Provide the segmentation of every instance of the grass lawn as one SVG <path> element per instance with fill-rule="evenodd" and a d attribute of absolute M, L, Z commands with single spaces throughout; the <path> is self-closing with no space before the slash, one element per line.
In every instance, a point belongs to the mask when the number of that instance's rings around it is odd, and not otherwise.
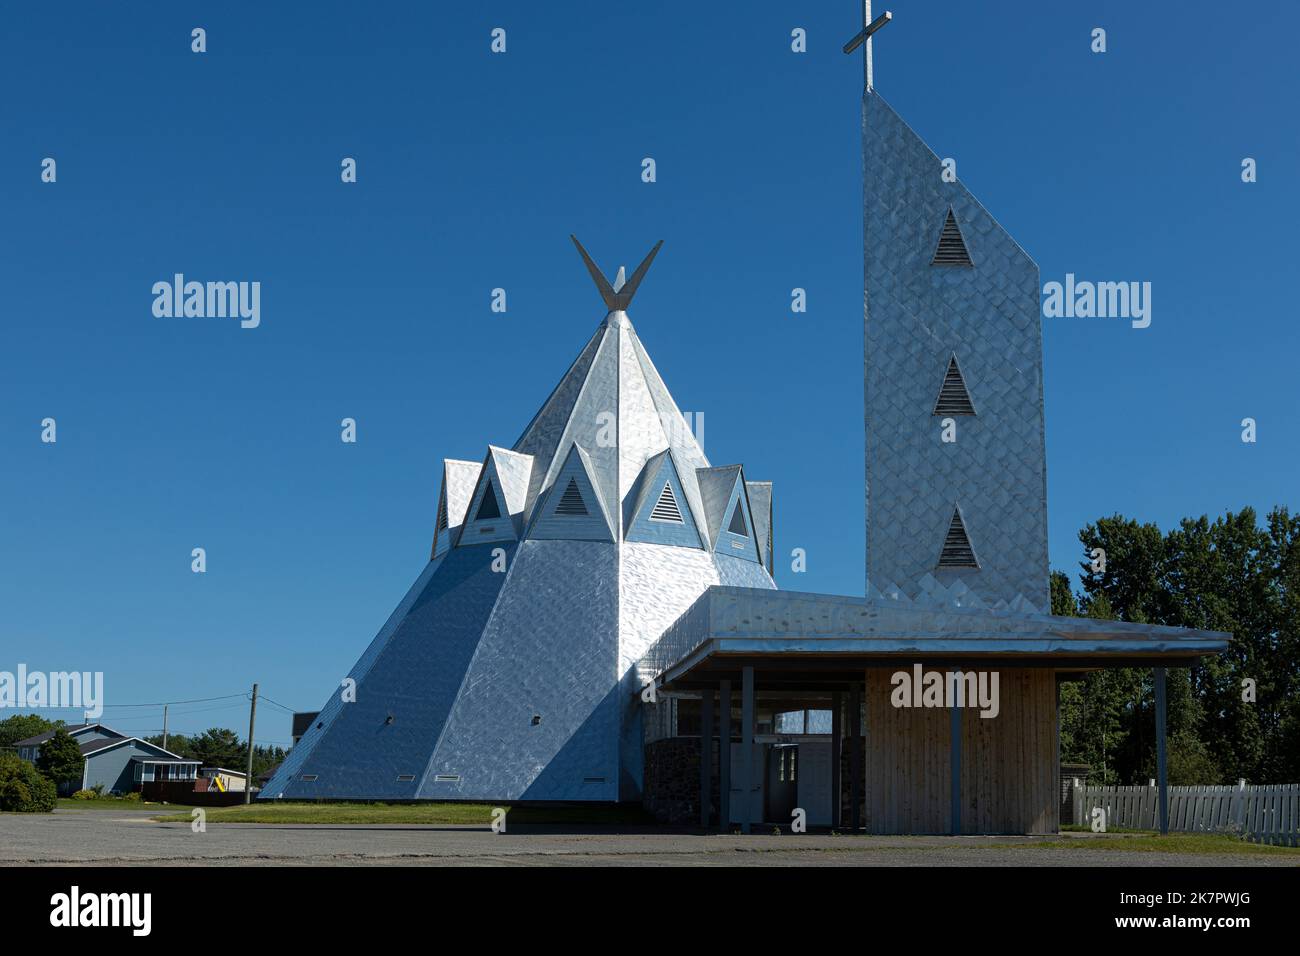
<path fill-rule="evenodd" d="M 1163 837 L 1149 831 L 1138 831 L 1140 835 L 1123 835 L 1099 837 L 1095 839 L 1067 839 L 1009 845 L 1031 850 L 1044 848 L 1087 849 L 1139 853 L 1187 853 L 1213 855 L 1234 854 L 1252 854 L 1290 856 L 1300 860 L 1300 848 L 1253 843 L 1228 834 L 1190 833 L 1172 833 Z"/>
<path fill-rule="evenodd" d="M 441 803 L 395 804 L 373 803 L 296 803 L 277 801 L 234 806 L 205 808 L 207 823 L 312 824 L 413 824 L 434 825 L 465 824 L 490 825 L 494 804 Z M 644 825 L 654 822 L 638 808 L 596 806 L 592 807 L 507 807 L 509 824 L 590 824 Z M 189 807 L 182 811 L 153 817 L 158 822 L 190 822 L 192 818 Z"/>

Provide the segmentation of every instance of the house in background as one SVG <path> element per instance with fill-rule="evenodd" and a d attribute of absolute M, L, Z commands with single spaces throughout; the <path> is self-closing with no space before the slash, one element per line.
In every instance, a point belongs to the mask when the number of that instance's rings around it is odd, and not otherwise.
<path fill-rule="evenodd" d="M 61 728 L 79 744 L 84 744 L 97 740 L 122 739 L 126 736 L 99 723 L 84 723 Z M 20 758 L 34 764 L 39 756 L 40 747 L 58 732 L 54 729 L 16 742 L 13 746 Z"/>
<path fill-rule="evenodd" d="M 247 777 L 246 773 L 218 767 L 202 768 L 194 785 L 197 792 L 217 791 L 222 792 L 244 792 L 247 788 Z"/>
<path fill-rule="evenodd" d="M 195 780 L 201 761 L 188 759 L 136 737 L 126 735 L 100 724 L 84 724 L 64 729 L 78 744 L 85 762 L 80 781 L 59 782 L 60 794 L 101 786 L 105 792 L 119 794 L 139 790 L 145 782 Z M 55 735 L 56 731 L 50 731 L 18 742 L 14 745 L 22 759 L 35 763 L 42 745 Z"/>

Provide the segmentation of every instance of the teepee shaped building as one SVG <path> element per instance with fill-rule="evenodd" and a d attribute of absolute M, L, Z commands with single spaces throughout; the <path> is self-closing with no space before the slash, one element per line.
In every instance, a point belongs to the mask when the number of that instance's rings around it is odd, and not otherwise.
<path fill-rule="evenodd" d="M 747 480 L 740 465 L 712 467 L 635 332 L 626 311 L 657 251 L 657 245 L 628 280 L 610 283 L 574 238 L 609 313 L 511 449 L 489 445 L 481 461 L 444 461 L 431 561 L 262 793 L 267 797 L 339 799 L 628 800 L 641 796 L 643 740 L 637 662 L 656 639 L 712 584 L 774 589 L 771 573 L 771 485 Z"/>

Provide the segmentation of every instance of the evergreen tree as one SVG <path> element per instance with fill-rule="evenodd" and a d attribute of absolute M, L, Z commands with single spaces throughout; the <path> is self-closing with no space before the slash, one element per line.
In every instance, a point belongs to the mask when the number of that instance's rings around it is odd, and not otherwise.
<path fill-rule="evenodd" d="M 36 764 L 38 770 L 56 784 L 79 780 L 82 776 L 84 760 L 77 742 L 63 729 L 58 729 L 53 736 L 42 744 Z"/>

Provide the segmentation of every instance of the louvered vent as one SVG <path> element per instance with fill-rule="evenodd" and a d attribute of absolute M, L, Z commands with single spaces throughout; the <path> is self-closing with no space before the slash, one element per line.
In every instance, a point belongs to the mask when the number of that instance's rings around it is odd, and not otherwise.
<path fill-rule="evenodd" d="M 973 265 L 963 237 L 952 210 L 948 209 L 947 216 L 933 260 L 931 265 L 958 266 L 969 266 Z"/>
<path fill-rule="evenodd" d="M 747 537 L 748 533 L 743 514 L 743 507 L 742 502 L 738 499 L 735 509 L 728 527 L 728 532 L 741 536 Z"/>
<path fill-rule="evenodd" d="M 950 362 L 932 415 L 976 415 L 962 374 L 954 356 Z"/>
<path fill-rule="evenodd" d="M 955 508 L 941 553 L 938 565 L 941 568 L 979 568 L 959 510 Z"/>
<path fill-rule="evenodd" d="M 589 514 L 576 482 L 576 478 L 571 477 L 562 496 L 555 510 L 555 514 L 567 516 L 585 516 Z"/>
<path fill-rule="evenodd" d="M 485 491 L 476 516 L 477 520 L 493 519 L 501 516 L 498 500 L 494 491 L 493 485 L 489 482 L 485 487 Z"/>
<path fill-rule="evenodd" d="M 684 523 L 678 503 L 672 490 L 671 484 L 666 482 L 662 491 L 650 515 L 650 520 L 665 521 L 679 523 Z"/>
<path fill-rule="evenodd" d="M 436 529 L 440 531 L 448 529 L 448 517 L 445 493 L 440 499 L 438 512 Z"/>

